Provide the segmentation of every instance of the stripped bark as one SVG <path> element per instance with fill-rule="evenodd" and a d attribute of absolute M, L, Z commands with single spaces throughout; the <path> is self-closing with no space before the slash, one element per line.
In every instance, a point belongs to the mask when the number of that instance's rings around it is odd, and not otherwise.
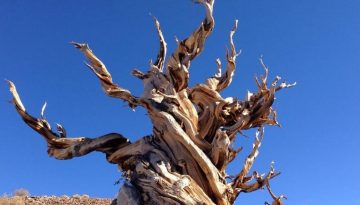
<path fill-rule="evenodd" d="M 226 54 L 227 63 L 225 72 L 221 73 L 221 61 L 217 59 L 218 72 L 203 83 L 190 87 L 188 86 L 190 64 L 204 49 L 206 39 L 211 33 L 215 25 L 213 15 L 214 0 L 198 0 L 194 2 L 204 5 L 206 12 L 205 18 L 197 29 L 186 39 L 178 43 L 178 46 L 165 64 L 166 52 L 166 43 L 158 20 L 154 18 L 156 28 L 159 36 L 160 46 L 156 61 L 150 64 L 149 70 L 145 72 L 135 69 L 132 74 L 144 82 L 144 93 L 139 97 L 133 96 L 130 91 L 119 86 L 112 81 L 111 75 L 104 64 L 93 52 L 87 44 L 72 42 L 74 46 L 83 52 L 88 61 L 87 65 L 100 80 L 101 86 L 107 95 L 123 100 L 133 109 L 140 106 L 147 110 L 153 125 L 153 133 L 140 139 L 133 143 L 121 135 L 114 133 L 95 138 L 78 137 L 69 139 L 63 126 L 57 124 L 57 133 L 53 131 L 44 116 L 45 104 L 39 118 L 34 117 L 26 112 L 13 82 L 8 81 L 15 108 L 26 124 L 43 136 L 47 143 L 49 155 L 59 159 L 69 159 L 87 154 L 93 151 L 105 153 L 108 161 L 119 165 L 126 182 L 117 197 L 117 204 L 217 204 L 222 205 L 233 204 L 240 193 L 248 193 L 266 187 L 274 201 L 272 204 L 282 204 L 283 194 L 278 197 L 270 190 L 270 180 L 279 174 L 272 166 L 268 174 L 262 175 L 255 171 L 249 174 L 257 156 L 264 134 L 264 125 L 278 125 L 276 112 L 272 107 L 276 91 L 296 85 L 283 82 L 278 86 L 280 77 L 276 77 L 274 81 L 268 85 L 268 69 L 261 58 L 260 63 L 265 71 L 265 75 L 255 79 L 258 89 L 256 93 L 249 93 L 245 100 L 240 100 L 233 98 L 223 98 L 220 93 L 231 84 L 236 68 L 236 59 L 240 53 L 236 51 L 233 38 L 237 27 L 237 20 L 229 35 L 230 48 Z M 253 148 L 245 161 L 239 174 L 234 177 L 229 181 L 226 172 L 226 168 L 242 149 L 235 150 L 232 145 L 238 133 L 249 128 L 258 128 Z"/>

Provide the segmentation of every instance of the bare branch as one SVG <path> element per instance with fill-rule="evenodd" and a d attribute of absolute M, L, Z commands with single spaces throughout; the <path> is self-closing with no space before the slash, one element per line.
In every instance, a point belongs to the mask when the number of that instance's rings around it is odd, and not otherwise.
<path fill-rule="evenodd" d="M 167 45 L 164 38 L 163 34 L 160 27 L 160 24 L 156 17 L 152 16 L 154 20 L 155 24 L 158 34 L 159 38 L 160 46 L 157 56 L 156 62 L 154 64 L 151 60 L 150 63 L 150 70 L 145 74 L 139 70 L 137 69 L 133 69 L 132 74 L 133 75 L 138 78 L 142 80 L 149 78 L 158 72 L 162 72 L 163 70 L 165 60 L 167 49 Z"/>
<path fill-rule="evenodd" d="M 214 19 L 212 15 L 213 9 L 213 0 L 198 0 L 194 3 L 200 3 L 204 5 L 206 10 L 206 17 L 198 29 L 193 32 L 190 37 L 180 42 L 177 48 L 168 61 L 167 66 L 167 74 L 173 85 L 176 91 L 180 91 L 188 87 L 189 71 L 190 66 L 190 62 L 202 52 L 204 48 L 205 41 L 212 31 L 214 26 Z"/>
<path fill-rule="evenodd" d="M 153 17 L 155 22 L 156 27 L 158 34 L 160 43 L 160 47 L 156 62 L 153 64 L 155 67 L 155 69 L 157 69 L 161 72 L 162 72 L 166 55 L 167 47 L 167 45 L 161 30 L 159 21 L 158 21 L 156 17 Z"/>
<path fill-rule="evenodd" d="M 226 58 L 227 58 L 227 62 L 226 71 L 221 77 L 217 78 L 218 82 L 216 89 L 219 92 L 226 88 L 231 84 L 233 76 L 235 71 L 236 65 L 236 58 L 241 54 L 241 50 L 240 52 L 237 52 L 233 41 L 233 36 L 235 33 L 237 28 L 238 22 L 238 20 L 236 20 L 234 26 L 231 31 L 229 35 L 230 46 L 231 50 L 229 51 L 227 51 Z"/>
<path fill-rule="evenodd" d="M 236 65 L 236 60 L 237 56 L 239 56 L 241 52 L 237 53 L 233 40 L 233 36 L 235 33 L 237 28 L 238 22 L 238 20 L 236 20 L 232 29 L 229 34 L 230 50 L 231 51 L 227 50 L 226 55 L 227 60 L 227 64 L 225 73 L 221 73 L 221 63 L 219 59 L 216 60 L 217 66 L 217 72 L 214 76 L 209 78 L 205 83 L 209 88 L 218 92 L 220 92 L 226 88 L 231 84 L 233 76 L 235 71 Z"/>
<path fill-rule="evenodd" d="M 217 77 L 221 77 L 222 73 L 222 66 L 221 61 L 218 57 L 216 60 L 217 68 L 217 73 L 213 76 Z"/>
<path fill-rule="evenodd" d="M 256 76 L 255 79 L 256 83 L 259 89 L 267 89 L 267 86 L 266 86 L 268 75 L 269 69 L 266 65 L 263 60 L 263 56 L 262 55 L 259 59 L 260 64 L 264 70 L 265 71 L 265 75 L 260 77 L 261 79 L 261 84 L 260 84 L 258 79 Z M 284 88 L 290 88 L 294 87 L 297 83 L 295 82 L 291 84 L 287 84 L 285 81 L 280 84 L 280 85 L 275 88 L 275 91 L 278 91 Z M 273 87 L 275 87 L 277 83 L 281 78 L 282 77 L 277 76 L 274 82 L 272 83 Z"/>
<path fill-rule="evenodd" d="M 231 124 L 223 129 L 227 129 L 231 140 L 234 135 L 241 130 L 256 127 L 260 127 L 264 125 L 275 125 L 280 126 L 276 119 L 277 115 L 275 110 L 271 107 L 274 101 L 275 97 L 275 92 L 284 88 L 294 86 L 285 84 L 278 86 L 276 85 L 281 78 L 277 76 L 268 88 L 267 84 L 268 74 L 268 67 L 264 63 L 262 58 L 259 59 L 261 65 L 265 72 L 264 76 L 260 77 L 261 81 L 260 82 L 256 76 L 255 80 L 258 87 L 258 92 L 255 94 L 248 92 L 247 96 L 246 101 L 237 103 L 242 106 L 238 106 L 233 110 L 231 115 L 236 117 L 228 119 L 231 120 L 226 124 Z"/>
<path fill-rule="evenodd" d="M 282 82 L 276 89 L 276 91 L 278 91 L 284 88 L 290 88 L 294 87 L 297 83 L 295 82 L 291 84 L 287 84 L 286 82 Z"/>
<path fill-rule="evenodd" d="M 106 94 L 112 97 L 121 99 L 128 102 L 128 103 L 131 108 L 135 108 L 138 104 L 138 99 L 135 97 L 131 95 L 130 91 L 120 87 L 117 84 L 113 83 L 111 75 L 107 70 L 105 65 L 98 59 L 92 51 L 87 44 L 84 44 L 73 42 L 70 43 L 72 44 L 82 52 L 83 52 L 87 59 L 88 59 L 89 63 L 86 64 L 94 73 L 97 76 L 101 83 L 102 87 Z"/>
<path fill-rule="evenodd" d="M 44 137 L 47 142 L 48 146 L 48 151 L 49 155 L 54 157 L 58 159 L 68 159 L 85 155 L 93 151 L 99 151 L 107 154 L 111 154 L 122 147 L 129 144 L 129 140 L 123 137 L 122 135 L 114 133 L 109 134 L 93 139 L 83 137 L 73 138 L 66 138 L 66 133 L 64 128 L 59 124 L 57 126 L 58 134 L 52 131 L 46 119 L 42 118 L 36 118 L 32 116 L 27 113 L 16 90 L 14 83 L 10 81 L 8 82 L 13 98 L 12 102 L 13 102 L 17 111 L 27 125 Z"/>
<path fill-rule="evenodd" d="M 259 61 L 261 65 L 265 72 L 265 75 L 263 76 L 261 76 L 262 85 L 265 86 L 266 86 L 268 75 L 269 70 L 268 68 L 265 64 L 263 60 L 263 56 L 262 55 L 259 59 Z M 267 87 L 263 88 L 266 89 L 266 88 Z"/>
<path fill-rule="evenodd" d="M 254 171 L 251 177 L 244 177 L 242 181 L 243 182 L 237 183 L 239 184 L 234 183 L 231 185 L 235 186 L 233 195 L 230 197 L 232 202 L 237 198 L 240 192 L 249 193 L 261 189 L 265 186 L 269 186 L 270 180 L 279 175 L 280 175 L 280 172 L 275 172 L 275 170 L 273 166 L 273 161 L 271 164 L 270 170 L 266 175 L 264 174 L 260 175 L 257 171 Z M 249 184 L 248 182 L 249 182 L 255 178 L 255 182 Z"/>
<path fill-rule="evenodd" d="M 241 192 L 248 193 L 256 191 L 263 188 L 265 185 L 269 183 L 269 181 L 275 177 L 280 175 L 280 172 L 271 172 L 273 171 L 268 172 L 265 176 L 258 174 L 259 173 L 255 171 L 253 174 L 253 175 L 249 180 L 255 179 L 255 182 L 250 184 L 244 183 L 239 184 L 237 188 L 235 190 L 236 195 L 237 195 Z"/>
<path fill-rule="evenodd" d="M 273 199 L 273 201 L 271 205 L 282 205 L 284 204 L 282 200 L 283 198 L 286 199 L 288 198 L 284 195 L 277 196 L 272 192 L 269 181 L 266 185 L 266 187 L 269 193 Z"/>
<path fill-rule="evenodd" d="M 133 75 L 141 80 L 145 80 L 143 79 L 148 78 L 148 74 L 145 74 L 141 71 L 137 69 L 133 69 L 132 74 Z"/>
<path fill-rule="evenodd" d="M 234 188 L 238 187 L 240 183 L 243 183 L 244 177 L 247 176 L 259 152 L 260 151 L 258 151 L 261 145 L 261 141 L 262 141 L 264 133 L 264 128 L 259 128 L 259 129 L 256 133 L 255 139 L 255 143 L 253 144 L 253 148 L 251 152 L 246 159 L 244 163 L 243 167 L 241 171 L 237 176 L 234 181 L 233 186 Z"/>

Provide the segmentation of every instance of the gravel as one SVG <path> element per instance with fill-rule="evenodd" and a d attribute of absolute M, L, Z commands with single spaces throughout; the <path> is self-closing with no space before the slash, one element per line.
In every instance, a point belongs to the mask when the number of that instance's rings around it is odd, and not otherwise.
<path fill-rule="evenodd" d="M 111 205 L 113 200 L 114 199 L 104 198 L 91 198 L 87 195 L 81 195 L 75 194 L 77 195 L 69 196 L 28 196 L 20 197 L 0 198 L 0 205 Z"/>

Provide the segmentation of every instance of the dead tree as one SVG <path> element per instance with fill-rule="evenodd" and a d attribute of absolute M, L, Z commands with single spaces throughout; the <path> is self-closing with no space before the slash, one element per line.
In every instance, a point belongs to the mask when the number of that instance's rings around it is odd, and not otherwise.
<path fill-rule="evenodd" d="M 231 84 L 234 73 L 238 55 L 233 42 L 233 36 L 237 28 L 237 21 L 230 32 L 229 39 L 229 48 L 226 53 L 226 63 L 225 72 L 221 71 L 221 61 L 217 60 L 217 73 L 203 82 L 192 87 L 188 86 L 190 64 L 203 50 L 207 38 L 211 33 L 214 27 L 213 8 L 214 0 L 198 0 L 194 2 L 204 5 L 206 12 L 206 16 L 197 29 L 187 39 L 177 42 L 178 46 L 165 63 L 166 53 L 166 43 L 158 22 L 155 18 L 155 23 L 160 41 L 160 48 L 155 62 L 151 64 L 149 70 L 145 72 L 134 70 L 132 74 L 144 82 L 144 93 L 139 97 L 132 95 L 130 91 L 121 87 L 112 81 L 112 77 L 103 63 L 86 44 L 71 42 L 84 54 L 88 61 L 87 65 L 99 80 L 102 87 L 107 95 L 125 101 L 131 109 L 142 107 L 146 109 L 153 125 L 153 133 L 132 143 L 122 135 L 114 133 L 104 135 L 94 139 L 83 137 L 69 138 L 63 126 L 57 124 L 56 128 L 57 132 L 53 131 L 43 114 L 45 105 L 39 118 L 34 117 L 27 113 L 16 90 L 14 83 L 9 81 L 10 90 L 13 96 L 13 104 L 25 123 L 44 137 L 48 146 L 48 154 L 57 159 L 63 160 L 82 156 L 94 151 L 98 151 L 106 154 L 108 162 L 118 164 L 126 181 L 118 195 L 117 204 L 216 204 L 223 205 L 232 204 L 241 192 L 249 193 L 266 187 L 270 190 L 269 181 L 280 173 L 271 168 L 267 174 L 262 175 L 255 171 L 250 173 L 251 168 L 258 154 L 263 137 L 265 125 L 279 125 L 276 119 L 276 111 L 271 107 L 274 101 L 275 93 L 281 89 L 293 86 L 284 82 L 279 83 L 280 77 L 276 77 L 272 82 L 268 84 L 268 69 L 260 58 L 260 63 L 265 71 L 265 75 L 255 79 L 258 90 L 254 93 L 248 93 L 246 99 L 240 100 L 231 97 L 223 98 L 220 93 Z M 246 158 L 241 170 L 236 176 L 231 177 L 226 174 L 226 167 L 237 156 L 240 151 L 233 148 L 232 143 L 239 132 L 252 128 L 258 129 L 252 150 Z M 275 204 L 282 204 L 281 197 L 277 197 L 270 191 Z"/>

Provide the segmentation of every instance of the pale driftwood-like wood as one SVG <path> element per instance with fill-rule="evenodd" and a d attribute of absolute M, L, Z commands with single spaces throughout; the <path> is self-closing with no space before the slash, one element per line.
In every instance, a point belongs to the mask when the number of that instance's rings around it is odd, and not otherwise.
<path fill-rule="evenodd" d="M 88 44 L 77 43 L 75 42 L 71 42 L 71 45 L 72 44 L 82 52 L 83 52 L 87 59 L 88 59 L 89 63 L 86 64 L 94 73 L 99 79 L 103 89 L 107 95 L 111 96 L 112 97 L 118 98 L 128 102 L 129 106 L 133 108 L 137 106 L 137 98 L 131 95 L 130 91 L 120 87 L 117 84 L 113 83 L 112 78 L 106 67 L 95 55 L 89 47 Z"/>
<path fill-rule="evenodd" d="M 284 195 L 276 196 L 270 188 L 270 180 L 281 173 L 276 172 L 272 164 L 270 170 L 267 174 L 260 174 L 256 171 L 251 171 L 263 139 L 265 125 L 279 125 L 276 112 L 272 107 L 276 92 L 284 88 L 289 88 L 295 85 L 283 82 L 277 85 L 281 77 L 277 77 L 268 85 L 268 69 L 260 57 L 260 64 L 266 73 L 255 80 L 258 90 L 254 93 L 248 92 L 246 99 L 242 100 L 230 97 L 225 98 L 219 93 L 232 83 L 236 68 L 236 59 L 240 53 L 236 50 L 233 38 L 237 27 L 237 20 L 229 35 L 229 49 L 226 54 L 226 67 L 224 72 L 221 71 L 221 61 L 216 59 L 217 73 L 205 81 L 192 87 L 188 86 L 190 64 L 204 49 L 206 40 L 214 28 L 213 8 L 214 0 L 198 0 L 194 2 L 204 5 L 206 13 L 205 18 L 197 29 L 187 38 L 178 42 L 178 46 L 166 63 L 166 43 L 158 20 L 154 17 L 155 24 L 158 34 L 160 46 L 155 63 L 151 62 L 149 70 L 144 72 L 137 69 L 133 70 L 133 75 L 143 81 L 144 91 L 140 97 L 133 96 L 130 91 L 119 86 L 112 81 L 112 76 L 102 62 L 85 43 L 71 43 L 84 54 L 88 61 L 87 65 L 100 81 L 101 86 L 107 95 L 123 100 L 133 109 L 140 106 L 146 109 L 153 125 L 153 133 L 140 139 L 133 143 L 121 135 L 114 133 L 95 138 L 80 137 L 76 138 L 68 138 L 65 128 L 58 123 L 54 133 L 44 115 L 46 103 L 43 107 L 39 119 L 27 113 L 13 82 L 8 81 L 15 108 L 26 124 L 43 136 L 47 143 L 49 155 L 59 159 L 69 159 L 87 154 L 93 151 L 105 153 L 108 161 L 119 165 L 119 169 L 123 172 L 123 176 L 126 181 L 113 203 L 130 205 L 139 204 L 182 204 L 186 205 L 205 204 L 209 205 L 214 204 L 225 205 L 232 204 L 241 193 L 249 193 L 266 187 L 275 205 L 283 204 Z M 238 133 L 251 128 L 258 128 L 252 150 L 245 159 L 239 174 L 232 177 L 226 174 L 226 169 L 228 165 L 238 154 L 242 150 L 233 148 L 233 143 Z"/>
<path fill-rule="evenodd" d="M 283 205 L 284 204 L 282 199 L 285 198 L 283 199 L 287 199 L 287 197 L 283 195 L 277 196 L 273 193 L 270 187 L 270 183 L 268 183 L 267 182 L 266 187 L 269 193 L 273 199 L 273 202 L 270 204 L 273 205 Z M 270 205 L 268 202 L 265 202 L 266 205 Z"/>
<path fill-rule="evenodd" d="M 25 122 L 27 124 L 33 129 L 37 132 L 42 135 L 47 142 L 48 146 L 48 154 L 58 159 L 68 159 L 85 155 L 93 151 L 98 151 L 110 155 L 114 152 L 131 143 L 128 139 L 119 134 L 115 133 L 108 134 L 94 139 L 84 137 L 72 138 L 67 138 L 66 135 L 65 130 L 59 123 L 57 126 L 58 133 L 53 132 L 47 120 L 42 116 L 42 118 L 36 118 L 28 114 L 25 109 L 18 94 L 15 86 L 13 82 L 8 81 L 11 93 L 13 94 L 13 102 L 17 111 Z"/>
<path fill-rule="evenodd" d="M 194 2 L 203 4 L 206 10 L 206 16 L 204 20 L 199 27 L 189 37 L 182 41 L 178 43 L 178 47 L 175 51 L 170 57 L 168 61 L 167 70 L 167 75 L 172 83 L 176 91 L 180 91 L 188 87 L 189 71 L 191 59 L 192 60 L 195 58 L 203 51 L 206 38 L 210 35 L 214 27 L 215 22 L 212 14 L 214 1 L 212 0 L 197 0 Z"/>

